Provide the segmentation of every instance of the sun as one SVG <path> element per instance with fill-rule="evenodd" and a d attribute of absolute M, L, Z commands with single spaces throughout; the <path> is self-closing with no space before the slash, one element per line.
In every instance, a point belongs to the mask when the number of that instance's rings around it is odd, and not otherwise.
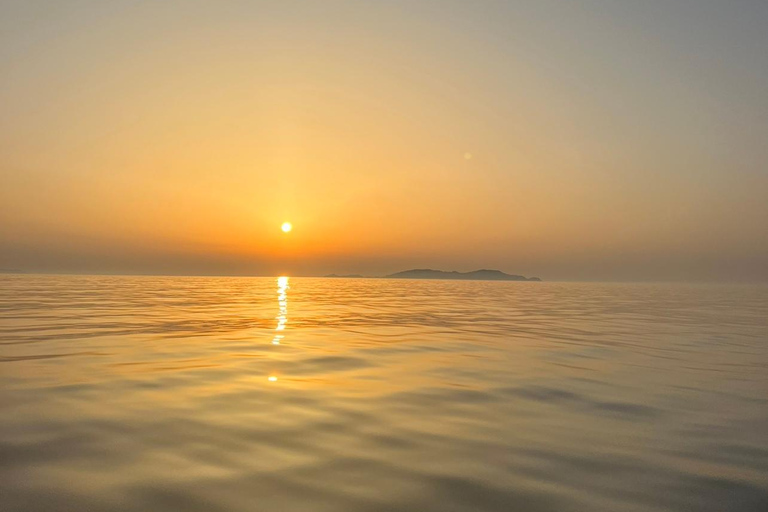
<path fill-rule="evenodd" d="M 286 233 L 290 232 L 292 229 L 292 224 L 289 222 L 284 222 L 281 227 L 282 231 Z"/>

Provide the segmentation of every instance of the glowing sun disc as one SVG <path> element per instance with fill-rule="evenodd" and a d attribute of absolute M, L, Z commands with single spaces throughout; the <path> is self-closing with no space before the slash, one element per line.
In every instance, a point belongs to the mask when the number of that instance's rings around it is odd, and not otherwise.
<path fill-rule="evenodd" d="M 287 233 L 291 231 L 292 229 L 292 225 L 290 222 L 286 222 L 282 224 L 281 228 L 283 232 Z"/>

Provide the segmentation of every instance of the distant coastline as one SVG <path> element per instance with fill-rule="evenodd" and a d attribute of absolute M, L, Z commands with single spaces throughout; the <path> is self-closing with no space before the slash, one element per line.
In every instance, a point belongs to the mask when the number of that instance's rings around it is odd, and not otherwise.
<path fill-rule="evenodd" d="M 528 278 L 520 275 L 507 274 L 499 270 L 482 269 L 469 272 L 447 271 L 428 269 L 411 269 L 380 277 L 387 279 L 427 279 L 450 280 L 485 280 L 508 281 L 527 281 L 538 282 L 543 281 L 538 277 L 532 277 Z M 362 278 L 367 277 L 357 274 L 337 275 L 336 273 L 323 276 L 327 278 Z"/>
<path fill-rule="evenodd" d="M 482 269 L 469 272 L 445 271 L 429 269 L 412 269 L 385 276 L 386 278 L 403 279 L 439 279 L 462 280 L 488 280 L 511 281 L 531 281 L 540 282 L 541 278 L 533 277 L 528 278 L 524 276 L 518 275 L 507 274 L 499 270 Z"/>

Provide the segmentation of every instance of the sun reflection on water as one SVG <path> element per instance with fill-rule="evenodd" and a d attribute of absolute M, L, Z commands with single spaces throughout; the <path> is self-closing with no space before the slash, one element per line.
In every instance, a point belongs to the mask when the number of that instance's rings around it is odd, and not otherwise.
<path fill-rule="evenodd" d="M 285 330 L 287 322 L 287 308 L 288 304 L 287 297 L 287 291 L 289 288 L 289 276 L 281 276 L 277 278 L 278 307 L 279 305 L 278 315 L 276 316 L 277 324 L 275 328 L 276 333 L 272 340 L 272 345 L 280 345 L 284 337 L 283 331 Z M 278 380 L 276 376 L 273 375 L 268 377 L 269 382 L 274 382 Z"/>
<path fill-rule="evenodd" d="M 287 321 L 287 291 L 289 288 L 289 278 L 286 276 L 282 276 L 277 278 L 278 290 L 278 297 L 279 313 L 277 317 L 277 325 L 275 329 L 277 331 L 284 331 Z M 277 334 L 273 340 L 273 344 L 279 344 L 281 339 L 283 338 L 283 335 Z"/>

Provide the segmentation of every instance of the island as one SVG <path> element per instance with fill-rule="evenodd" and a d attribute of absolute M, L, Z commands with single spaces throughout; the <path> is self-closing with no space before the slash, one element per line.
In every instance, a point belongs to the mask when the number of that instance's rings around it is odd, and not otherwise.
<path fill-rule="evenodd" d="M 363 278 L 365 277 L 359 274 L 351 274 L 341 275 L 333 274 L 329 274 L 322 277 L 329 278 Z"/>
<path fill-rule="evenodd" d="M 525 276 L 507 274 L 501 271 L 497 270 L 482 269 L 469 272 L 445 271 L 429 269 L 412 269 L 385 276 L 385 278 L 402 279 L 440 279 L 463 280 L 488 280 L 511 281 L 531 281 L 540 282 L 541 278 L 535 277 L 526 278 Z"/>

